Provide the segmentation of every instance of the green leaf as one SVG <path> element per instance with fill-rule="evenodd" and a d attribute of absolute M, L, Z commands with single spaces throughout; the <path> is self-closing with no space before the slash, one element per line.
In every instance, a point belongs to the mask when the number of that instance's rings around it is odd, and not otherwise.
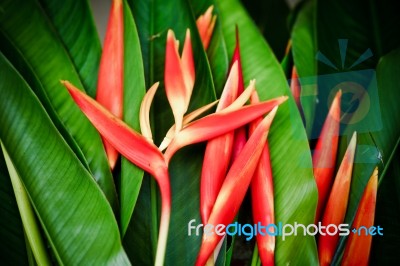
<path fill-rule="evenodd" d="M 215 94 L 211 71 L 196 28 L 195 20 L 192 15 L 191 8 L 186 0 L 172 2 L 158 1 L 129 1 L 139 33 L 146 77 L 146 88 L 157 81 L 161 82 L 153 104 L 153 120 L 152 127 L 155 138 L 155 142 L 158 146 L 173 123 L 172 113 L 165 94 L 163 82 L 164 78 L 165 45 L 168 28 L 174 30 L 176 36 L 182 45 L 186 29 L 190 28 L 195 61 L 196 80 L 188 112 L 189 112 L 215 100 Z M 194 263 L 200 244 L 201 238 L 187 235 L 187 225 L 190 220 L 195 219 L 200 223 L 199 210 L 199 181 L 203 150 L 202 144 L 183 149 L 174 156 L 169 167 L 171 179 L 172 197 L 172 209 L 165 265 L 189 265 Z M 149 216 L 136 221 L 135 212 L 127 234 L 131 232 L 133 236 L 126 236 L 127 239 L 145 239 L 149 242 L 135 241 L 124 241 L 126 247 L 132 260 L 141 264 L 148 265 L 153 264 L 154 244 L 157 237 L 157 206 L 154 195 L 159 195 L 154 185 L 144 182 L 136 207 L 147 206 L 145 214 L 141 208 L 136 211 Z M 150 242 L 152 246 L 150 252 L 148 246 Z M 150 186 L 145 189 L 144 186 Z"/>
<path fill-rule="evenodd" d="M 10 179 L 4 158 L 3 153 L 0 151 L 0 260 L 7 265 L 27 265 L 28 263 L 27 251 L 21 219 Z"/>
<path fill-rule="evenodd" d="M 123 120 L 134 129 L 140 132 L 139 117 L 139 112 L 141 101 L 145 93 L 145 81 L 143 65 L 141 57 L 140 43 L 135 23 L 133 20 L 132 14 L 126 1 L 124 1 L 124 7 L 124 80 L 124 106 L 123 110 L 124 114 Z M 141 185 L 143 177 L 143 171 L 124 158 L 121 158 L 121 176 L 120 193 L 121 215 L 121 232 L 124 236 L 134 209 Z"/>
<path fill-rule="evenodd" d="M 0 143 L 2 150 L 4 154 L 7 167 L 10 175 L 11 181 L 16 199 L 22 222 L 24 229 L 25 235 L 34 256 L 35 260 L 38 265 L 50 265 L 51 263 L 38 225 L 34 211 L 29 199 L 28 195 L 14 166 L 9 156 L 2 143 Z"/>
<path fill-rule="evenodd" d="M 361 196 L 375 166 L 379 165 L 379 184 L 387 177 L 387 170 L 395 158 L 395 154 L 400 142 L 400 112 L 398 102 L 400 95 L 400 78 L 398 74 L 400 71 L 400 67 L 398 63 L 400 59 L 400 48 L 381 58 L 376 71 L 377 86 L 379 95 L 375 95 L 366 93 L 362 101 L 378 97 L 378 109 L 367 119 L 361 121 L 365 124 L 377 124 L 373 121 L 380 121 L 382 127 L 377 127 L 369 128 L 369 132 L 363 132 L 359 134 L 357 151 L 355 159 L 356 163 L 353 172 L 349 204 L 346 215 L 345 222 L 351 224 L 354 218 Z M 336 255 L 336 263 L 343 251 L 344 243 L 346 238 L 342 236 Z M 351 125 L 351 121 L 345 132 L 347 135 L 358 128 Z M 340 150 L 340 154 L 344 154 L 344 149 L 346 138 L 342 137 Z M 387 202 L 386 198 L 380 199 L 387 196 L 379 191 L 378 201 Z M 357 112 L 364 112 L 363 108 L 359 108 Z M 376 217 L 377 221 L 383 217 Z M 356 112 L 353 118 L 358 117 Z M 362 127 L 363 123 L 356 126 Z M 372 105 L 367 107 L 372 109 Z M 390 183 L 393 181 L 386 181 Z"/>
<path fill-rule="evenodd" d="M 63 79 L 69 80 L 75 85 L 83 89 L 79 76 L 71 58 L 74 54 L 70 54 L 59 38 L 60 34 L 54 30 L 58 28 L 52 24 L 41 6 L 36 0 L 22 1 L 7 1 L 0 2 L 0 9 L 2 13 L 0 20 L 0 33 L 12 44 L 4 47 L 1 43 L 0 48 L 13 63 L 14 54 L 19 52 L 31 69 L 43 88 L 54 109 L 64 125 L 79 145 L 90 167 L 92 173 L 112 205 L 117 207 L 115 188 L 100 136 L 74 103 L 59 81 Z M 87 11 L 83 8 L 72 16 L 84 16 Z M 84 49 L 76 52 L 81 57 L 91 53 Z M 85 28 L 86 23 L 92 24 L 90 16 L 86 22 L 79 23 L 79 28 Z M 76 1 L 67 1 L 79 5 Z M 77 47 L 81 43 L 73 42 Z M 38 84 L 29 83 L 32 87 Z M 97 50 L 95 42 L 93 50 Z M 75 22 L 82 19 L 74 19 Z M 38 97 L 43 96 L 38 93 Z M 83 45 L 87 47 L 87 43 Z"/>
<path fill-rule="evenodd" d="M 95 97 L 96 92 L 97 76 L 100 62 L 101 46 L 89 5 L 88 0 L 76 1 L 63 1 L 39 0 L 40 4 L 51 21 L 71 58 L 72 61 L 80 77 L 86 91 L 91 97 Z"/>
<path fill-rule="evenodd" d="M 87 264 L 111 264 L 126 265 L 130 264 L 122 247 L 117 224 L 112 210 L 105 197 L 89 173 L 83 166 L 62 138 L 37 98 L 29 88 L 26 83 L 5 58 L 1 55 L 0 60 L 1 73 L 5 76 L 0 80 L 0 92 L 2 96 L 0 100 L 0 107 L 2 111 L 0 115 L 0 137 L 9 155 L 19 174 L 29 196 L 56 258 L 60 264 L 78 265 Z"/>
<path fill-rule="evenodd" d="M 311 133 L 313 126 L 315 111 L 317 92 L 317 63 L 315 58 L 317 51 L 316 47 L 315 28 L 315 5 L 313 1 L 308 1 L 301 7 L 294 24 L 291 34 L 293 58 L 298 74 L 301 87 L 301 98 L 300 98 L 305 121 L 305 125 L 308 137 L 311 137 Z"/>
<path fill-rule="evenodd" d="M 269 142 L 270 146 L 274 179 L 276 222 L 293 224 L 296 222 L 308 225 L 313 223 L 317 198 L 315 182 L 312 172 L 311 156 L 305 131 L 300 116 L 293 99 L 293 98 L 280 106 L 269 135 Z M 219 1 L 219 9 L 221 13 L 223 31 L 229 52 L 233 50 L 235 43 L 234 33 L 236 24 L 238 24 L 241 38 L 241 52 L 245 83 L 254 78 L 257 80 L 257 89 L 262 100 L 282 95 L 291 95 L 283 72 L 273 53 L 239 3 L 235 0 Z M 288 237 L 284 242 L 277 236 L 275 259 L 276 265 L 285 265 L 289 263 L 296 265 L 318 263 L 315 239 L 309 236 Z"/>
<path fill-rule="evenodd" d="M 386 175 L 380 184 L 377 200 L 377 204 L 375 225 L 380 225 L 383 229 L 383 236 L 377 236 L 373 238 L 373 245 L 372 247 L 370 263 L 374 265 L 392 265 L 397 263 L 398 259 L 398 251 L 400 247 L 400 196 L 400 166 L 398 163 L 400 159 L 400 150 L 398 146 L 396 153 L 392 161 L 388 167 Z"/>

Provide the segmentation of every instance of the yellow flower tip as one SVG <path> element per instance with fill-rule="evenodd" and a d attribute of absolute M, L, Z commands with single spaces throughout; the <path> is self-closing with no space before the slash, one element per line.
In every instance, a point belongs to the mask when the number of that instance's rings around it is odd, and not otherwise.
<path fill-rule="evenodd" d="M 230 71 L 221 96 L 219 103 L 217 107 L 217 112 L 222 110 L 228 106 L 233 102 L 236 100 L 238 92 L 239 78 L 239 73 L 238 64 L 236 61 L 232 66 Z"/>
<path fill-rule="evenodd" d="M 220 111 L 218 112 L 223 113 L 225 113 L 233 111 L 238 109 L 244 105 L 249 99 L 250 98 L 252 93 L 255 89 L 256 80 L 251 80 L 249 85 L 239 96 L 239 97 L 228 106 Z"/>
<path fill-rule="evenodd" d="M 155 82 L 147 92 L 144 97 L 141 104 L 140 109 L 140 113 L 139 117 L 141 132 L 142 134 L 148 141 L 153 142 L 152 134 L 151 130 L 150 121 L 150 117 L 149 119 L 151 105 L 155 95 L 157 89 L 159 85 L 159 82 Z"/>

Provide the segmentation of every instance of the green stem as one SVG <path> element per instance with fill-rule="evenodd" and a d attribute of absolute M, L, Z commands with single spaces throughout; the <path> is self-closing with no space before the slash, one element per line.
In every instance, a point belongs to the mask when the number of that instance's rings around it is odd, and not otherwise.
<path fill-rule="evenodd" d="M 150 181 L 150 194 L 151 214 L 151 230 L 152 234 L 151 237 L 152 245 L 153 255 L 155 254 L 157 249 L 158 227 L 158 207 L 157 202 L 158 204 L 157 195 L 157 185 L 156 181 L 152 178 Z"/>
<path fill-rule="evenodd" d="M 258 264 L 259 259 L 258 250 L 257 244 L 255 244 L 252 258 L 251 265 L 252 266 L 257 266 Z"/>
<path fill-rule="evenodd" d="M 5 148 L 1 142 L 1 148 L 2 148 L 12 184 L 21 218 L 26 236 L 33 254 L 38 265 L 51 265 L 43 240 L 40 233 L 38 224 L 37 224 L 34 212 L 30 202 L 29 197 L 11 160 Z"/>

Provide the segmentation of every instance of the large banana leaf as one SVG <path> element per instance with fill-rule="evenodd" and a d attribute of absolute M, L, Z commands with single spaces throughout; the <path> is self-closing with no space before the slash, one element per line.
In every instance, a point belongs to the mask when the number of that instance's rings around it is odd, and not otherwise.
<path fill-rule="evenodd" d="M 0 138 L 20 176 L 40 221 L 55 257 L 60 264 L 113 264 L 126 265 L 130 264 L 122 247 L 117 224 L 113 212 L 104 195 L 98 187 L 90 173 L 86 170 L 58 132 L 45 110 L 27 84 L 5 58 L 2 54 L 0 60 L 0 67 L 2 75 L 0 82 L 0 107 L 2 111 L 0 115 Z"/>
<path fill-rule="evenodd" d="M 182 46 L 186 29 L 190 28 L 195 61 L 196 79 L 191 101 L 188 112 L 214 100 L 215 96 L 214 86 L 209 65 L 197 31 L 195 21 L 192 15 L 191 8 L 186 0 L 172 2 L 158 1 L 129 1 L 138 29 L 145 69 L 147 87 L 157 81 L 161 82 L 153 104 L 153 119 L 152 127 L 155 138 L 155 142 L 158 146 L 173 123 L 172 113 L 166 98 L 163 84 L 166 34 L 168 29 L 173 29 Z M 202 155 L 203 150 L 201 145 L 186 148 L 176 154 L 172 160 L 169 167 L 171 179 L 172 195 L 172 211 L 169 235 L 165 264 L 170 265 L 189 265 L 194 263 L 200 244 L 201 238 L 187 235 L 187 224 L 192 218 L 200 222 L 199 213 L 199 178 L 201 169 Z M 124 239 L 124 244 L 134 263 L 145 265 L 153 264 L 157 234 L 157 204 L 158 192 L 154 183 L 145 178 L 134 213 L 131 224 Z"/>
<path fill-rule="evenodd" d="M 400 79 L 398 74 L 400 71 L 400 67 L 398 63 L 400 59 L 400 48 L 381 58 L 376 71 L 379 96 L 379 112 L 374 113 L 373 120 L 364 121 L 364 123 L 371 123 L 375 120 L 380 120 L 382 124 L 382 128 L 370 132 L 364 133 L 359 135 L 358 148 L 355 167 L 353 173 L 348 209 L 346 215 L 345 222 L 351 224 L 364 189 L 375 166 L 379 166 L 379 173 L 380 183 L 384 181 L 385 186 L 395 183 L 397 179 L 395 176 L 386 176 L 394 174 L 388 170 L 391 164 L 398 164 L 398 162 L 394 161 L 396 149 L 398 148 L 400 140 L 400 112 L 397 100 L 400 96 Z M 385 203 L 381 208 L 385 208 L 389 205 L 390 199 L 393 200 L 392 196 L 382 193 L 379 188 L 379 197 L 378 201 Z M 337 259 L 342 254 L 344 243 L 346 238 L 343 236 L 336 255 Z M 341 154 L 344 154 L 345 138 L 343 138 L 341 148 Z M 351 133 L 355 129 L 349 126 L 345 134 Z M 387 229 L 388 234 L 394 233 Z M 377 217 L 378 222 L 383 217 Z M 399 217 L 398 213 L 393 217 Z M 399 189 L 399 182 L 396 189 Z M 390 180 L 385 181 L 386 177 Z"/>
<path fill-rule="evenodd" d="M 294 223 L 312 224 L 315 213 L 316 201 L 316 188 L 312 172 L 311 159 L 307 138 L 299 113 L 292 98 L 280 106 L 269 135 L 270 146 L 274 179 L 276 222 L 295 224 Z M 219 1 L 218 6 L 221 13 L 222 26 L 228 51 L 232 53 L 235 44 L 234 33 L 236 24 L 238 25 L 241 38 L 241 51 L 244 76 L 246 83 L 254 77 L 257 81 L 257 89 L 262 100 L 282 95 L 290 95 L 284 74 L 277 60 L 253 23 L 237 0 L 228 1 Z M 310 264 L 317 264 L 317 256 L 315 238 L 308 236 L 289 237 L 284 241 L 277 236 L 275 259 L 276 264 L 281 265 L 291 264 L 295 265 Z"/>
<path fill-rule="evenodd" d="M 28 263 L 27 248 L 25 243 L 24 232 L 14 193 L 4 158 L 3 153 L 0 151 L 0 225 L 0 260 L 7 265 L 25 265 Z"/>
<path fill-rule="evenodd" d="M 59 81 L 63 79 L 69 80 L 77 86 L 83 89 L 78 71 L 73 62 L 72 58 L 76 58 L 76 62 L 81 62 L 83 56 L 90 54 L 91 46 L 85 42 L 71 42 L 70 37 L 56 31 L 58 27 L 53 24 L 38 1 L 33 0 L 25 1 L 1 1 L 0 6 L 2 12 L 0 18 L 0 33 L 11 45 L 0 44 L 1 49 L 14 64 L 14 54 L 20 53 L 36 77 L 63 124 L 74 138 L 80 147 L 90 167 L 90 170 L 112 205 L 117 206 L 115 189 L 111 174 L 99 134 L 79 110 Z M 73 13 L 74 21 L 81 21 L 84 16 L 88 17 L 77 26 L 81 28 L 86 29 L 90 32 L 91 19 L 87 12 L 87 6 L 79 4 L 79 1 L 68 1 L 63 5 L 79 7 L 79 11 Z M 83 66 L 79 71 L 88 75 L 96 76 L 96 68 L 90 67 L 90 74 Z M 74 53 L 69 53 L 65 45 L 75 45 L 71 49 Z M 93 43 L 94 55 L 98 50 L 98 45 Z M 70 7 L 62 10 L 68 15 Z M 55 14 L 51 13 L 54 19 L 62 14 Z M 65 37 L 63 43 L 59 37 L 60 35 Z M 32 87 L 38 85 L 29 81 Z M 41 98 L 42 94 L 36 94 Z"/>
<path fill-rule="evenodd" d="M 301 87 L 301 103 L 305 121 L 305 125 L 308 137 L 311 137 L 311 133 L 313 126 L 317 93 L 317 62 L 315 58 L 316 52 L 315 23 L 315 5 L 314 1 L 305 2 L 298 14 L 291 33 L 292 47 L 293 58 L 294 64 L 297 70 Z"/>
<path fill-rule="evenodd" d="M 88 0 L 76 1 L 63 1 L 39 0 L 42 7 L 51 21 L 70 56 L 73 63 L 81 79 L 83 85 L 88 94 L 94 97 L 96 92 L 97 74 L 100 61 L 101 47 L 90 9 L 88 4 Z"/>

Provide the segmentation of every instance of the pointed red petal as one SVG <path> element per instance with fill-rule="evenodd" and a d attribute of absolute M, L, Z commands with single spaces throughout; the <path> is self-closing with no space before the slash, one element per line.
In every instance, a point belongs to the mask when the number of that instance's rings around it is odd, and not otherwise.
<path fill-rule="evenodd" d="M 123 9 L 122 0 L 113 0 L 105 38 L 104 47 L 101 59 L 98 78 L 97 91 L 96 100 L 117 117 L 121 118 L 123 111 L 123 90 L 124 40 Z M 103 140 L 111 169 L 113 169 L 118 157 L 118 152 L 103 139 Z"/>
<path fill-rule="evenodd" d="M 156 174 L 156 169 L 162 167 L 166 166 L 163 156 L 156 146 L 149 142 L 141 135 L 130 128 L 123 122 L 114 116 L 99 104 L 76 88 L 70 83 L 64 80 L 63 83 L 77 104 L 104 138 L 123 155 L 134 164 L 153 175 Z"/>
<path fill-rule="evenodd" d="M 342 161 L 335 179 L 324 213 L 322 223 L 323 226 L 327 226 L 334 223 L 337 226 L 343 222 L 347 208 L 352 172 L 356 146 L 356 133 L 354 133 Z M 339 238 L 339 234 L 333 235 L 324 234 L 326 235 L 320 235 L 318 244 L 319 260 L 321 266 L 330 265 L 336 249 Z"/>
<path fill-rule="evenodd" d="M 275 221 L 274 216 L 274 201 L 273 180 L 270 156 L 268 141 L 266 141 L 265 145 L 253 177 L 251 184 L 251 195 L 252 201 L 253 219 L 255 224 L 259 223 L 262 225 L 274 224 Z M 267 234 L 265 235 L 257 234 L 256 239 L 262 265 L 274 265 L 275 236 Z M 251 136 L 255 131 L 257 127 L 262 120 L 261 118 L 252 122 L 249 129 Z M 256 90 L 251 97 L 251 103 L 258 103 L 259 99 Z"/>
<path fill-rule="evenodd" d="M 216 110 L 217 112 L 222 110 L 232 104 L 237 97 L 238 95 L 238 83 L 239 79 L 238 74 L 238 65 L 239 64 L 235 63 L 233 64 L 226 82 Z"/>
<path fill-rule="evenodd" d="M 213 32 L 216 21 L 216 16 L 212 16 L 213 6 L 210 6 L 203 15 L 199 16 L 199 17 L 196 22 L 196 23 L 199 33 L 201 39 L 205 50 L 208 48 Z"/>
<path fill-rule="evenodd" d="M 276 106 L 287 100 L 287 96 L 282 96 L 271 100 L 257 104 L 246 106 L 238 110 L 227 112 L 221 112 L 212 114 L 195 121 L 186 126 L 185 128 L 176 135 L 167 149 L 164 155 L 167 164 L 176 151 L 185 146 L 211 139 L 231 131 L 250 122 L 271 110 Z"/>
<path fill-rule="evenodd" d="M 186 100 L 187 98 L 187 92 L 182 69 L 181 61 L 178 53 L 178 49 L 173 31 L 168 29 L 168 33 L 166 47 L 165 71 L 164 75 L 165 87 L 166 94 L 169 102 L 172 109 L 175 121 L 177 131 L 181 130 L 182 126 L 182 120 L 184 115 L 187 110 Z"/>
<path fill-rule="evenodd" d="M 244 90 L 244 82 L 242 68 L 240 52 L 239 30 L 239 29 L 236 25 L 236 44 L 232 59 L 230 66 L 231 64 L 231 68 L 236 61 L 238 65 L 238 75 L 239 79 L 238 88 L 238 95 L 242 93 Z"/>
<path fill-rule="evenodd" d="M 238 26 L 236 26 L 236 44 L 233 56 L 231 63 L 232 66 L 234 62 L 237 62 L 238 66 L 238 95 L 243 93 L 244 91 L 244 83 L 242 67 L 241 62 L 240 50 L 239 31 Z M 247 141 L 247 130 L 245 127 L 241 127 L 237 129 L 236 128 L 235 133 L 234 142 L 231 161 L 233 162 L 241 151 Z"/>
<path fill-rule="evenodd" d="M 201 175 L 200 202 L 200 211 L 203 224 L 206 224 L 225 177 L 229 164 L 233 145 L 234 131 L 232 131 L 213 139 L 209 140 L 206 147 Z M 238 76 L 238 72 L 237 63 L 235 63 L 231 70 L 223 91 L 221 98 L 217 107 L 217 112 L 231 104 L 237 96 Z"/>
<path fill-rule="evenodd" d="M 235 217 L 243 200 L 256 168 L 267 138 L 269 128 L 276 113 L 277 106 L 259 125 L 254 133 L 249 139 L 244 148 L 237 159 L 233 164 L 227 175 L 210 216 L 208 223 L 215 226 L 221 224 L 227 226 Z M 202 244 L 197 258 L 196 265 L 204 265 L 222 237 L 214 233 L 208 236 L 203 234 Z"/>
<path fill-rule="evenodd" d="M 378 180 L 378 168 L 375 168 L 371 177 L 366 187 L 362 197 L 360 201 L 354 221 L 352 227 L 358 229 L 362 226 L 366 228 L 371 228 L 374 224 L 374 220 L 376 203 Z M 347 266 L 348 265 L 368 265 L 370 251 L 371 247 L 372 239 L 372 235 L 370 234 L 366 235 L 364 231 L 360 235 L 351 233 L 347 241 L 341 265 Z"/>
<path fill-rule="evenodd" d="M 183 50 L 181 60 L 182 71 L 185 84 L 186 88 L 185 102 L 186 106 L 189 106 L 189 104 L 192 93 L 195 80 L 195 74 L 194 61 L 192 48 L 190 31 L 191 30 L 187 29 L 186 34 Z"/>
<path fill-rule="evenodd" d="M 318 222 L 325 206 L 332 185 L 336 159 L 340 122 L 340 111 L 341 91 L 338 91 L 332 103 L 327 117 L 324 124 L 319 138 L 313 155 L 313 160 L 314 174 L 318 191 L 318 200 L 317 211 L 315 221 Z"/>

